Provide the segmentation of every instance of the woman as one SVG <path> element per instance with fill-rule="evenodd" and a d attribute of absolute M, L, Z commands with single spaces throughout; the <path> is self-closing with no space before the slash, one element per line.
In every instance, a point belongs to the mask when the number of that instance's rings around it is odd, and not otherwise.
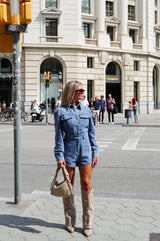
<path fill-rule="evenodd" d="M 138 117 L 138 103 L 134 97 L 132 99 L 132 107 L 134 115 L 135 123 L 136 124 L 140 123 L 139 122 Z"/>
<path fill-rule="evenodd" d="M 75 171 L 75 167 L 78 166 L 79 168 L 81 187 L 82 200 L 83 212 L 83 225 L 84 233 L 88 238 L 92 233 L 93 205 L 93 195 L 90 181 L 92 176 L 92 169 L 97 165 L 98 161 L 98 147 L 96 141 L 94 127 L 91 112 L 89 108 L 85 106 L 80 105 L 78 101 L 84 99 L 84 91 L 81 83 L 77 81 L 70 81 L 66 85 L 63 93 L 61 107 L 55 111 L 55 146 L 54 151 L 57 162 L 58 167 L 62 167 L 62 165 L 66 165 L 72 185 L 74 184 Z M 70 232 L 74 232 L 74 228 L 76 219 L 76 212 L 74 204 L 74 196 L 72 195 L 63 199 L 65 219 L 66 229 Z M 91 162 L 93 157 L 93 163 Z"/>
<path fill-rule="evenodd" d="M 108 98 L 106 102 L 107 106 L 108 118 L 109 125 L 111 121 L 110 114 L 112 114 L 112 123 L 114 126 L 114 113 L 113 112 L 114 108 L 114 104 L 116 104 L 115 99 L 111 97 L 113 96 L 110 94 L 109 93 Z"/>

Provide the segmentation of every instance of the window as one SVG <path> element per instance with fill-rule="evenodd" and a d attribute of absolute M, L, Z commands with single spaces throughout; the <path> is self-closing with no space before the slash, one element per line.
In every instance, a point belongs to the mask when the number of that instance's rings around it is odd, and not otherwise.
<path fill-rule="evenodd" d="M 114 41 L 114 28 L 112 27 L 107 27 L 107 33 L 110 37 L 110 41 Z"/>
<path fill-rule="evenodd" d="M 90 0 L 82 0 L 81 4 L 82 3 L 81 9 L 82 13 L 88 13 L 89 15 L 90 11 Z"/>
<path fill-rule="evenodd" d="M 156 33 L 156 48 L 160 48 L 160 34 L 158 33 Z"/>
<path fill-rule="evenodd" d="M 139 71 L 139 61 L 134 61 L 134 71 Z"/>
<path fill-rule="evenodd" d="M 135 21 L 135 6 L 129 5 L 128 6 L 128 20 Z"/>
<path fill-rule="evenodd" d="M 111 1 L 106 1 L 106 15 L 107 17 L 112 16 L 114 15 L 114 11 L 113 8 L 114 10 L 114 5 L 113 0 L 109 0 Z"/>
<path fill-rule="evenodd" d="M 155 24 L 158 24 L 158 11 L 157 0 L 155 0 Z"/>
<path fill-rule="evenodd" d="M 83 29 L 85 38 L 90 38 L 90 24 L 86 23 L 83 23 Z"/>
<path fill-rule="evenodd" d="M 135 39 L 135 34 L 136 36 L 135 30 L 131 29 L 129 31 L 129 35 L 132 39 L 132 42 L 135 43 L 136 42 Z"/>
<path fill-rule="evenodd" d="M 139 82 L 134 82 L 134 96 L 139 103 Z"/>
<path fill-rule="evenodd" d="M 57 19 L 46 19 L 46 36 L 58 36 L 57 25 Z"/>
<path fill-rule="evenodd" d="M 93 58 L 91 57 L 87 57 L 87 68 L 93 68 Z"/>
<path fill-rule="evenodd" d="M 46 0 L 45 5 L 46 8 L 53 7 L 57 8 L 57 0 Z"/>
<path fill-rule="evenodd" d="M 87 100 L 90 101 L 91 99 L 92 97 L 93 99 L 93 80 L 87 80 Z"/>

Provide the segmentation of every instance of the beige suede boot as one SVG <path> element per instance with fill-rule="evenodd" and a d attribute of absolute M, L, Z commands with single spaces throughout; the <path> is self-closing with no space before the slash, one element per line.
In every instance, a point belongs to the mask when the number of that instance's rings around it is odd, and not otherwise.
<path fill-rule="evenodd" d="M 72 195 L 68 197 L 64 197 L 63 200 L 64 207 L 65 223 L 67 231 L 72 232 L 70 233 L 74 232 L 74 228 L 76 221 L 76 212 L 74 202 L 74 195 Z"/>
<path fill-rule="evenodd" d="M 81 188 L 82 199 L 83 213 L 82 220 L 83 218 L 83 223 L 84 235 L 88 237 L 92 235 L 92 229 L 93 213 L 93 192 L 92 188 L 89 194 L 83 190 Z"/>

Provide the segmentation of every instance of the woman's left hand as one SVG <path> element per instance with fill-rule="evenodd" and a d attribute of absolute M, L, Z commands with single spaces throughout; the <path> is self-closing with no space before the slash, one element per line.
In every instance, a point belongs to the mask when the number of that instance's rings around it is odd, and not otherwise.
<path fill-rule="evenodd" d="M 95 168 L 97 166 L 99 159 L 98 157 L 94 157 L 93 161 L 92 168 Z"/>

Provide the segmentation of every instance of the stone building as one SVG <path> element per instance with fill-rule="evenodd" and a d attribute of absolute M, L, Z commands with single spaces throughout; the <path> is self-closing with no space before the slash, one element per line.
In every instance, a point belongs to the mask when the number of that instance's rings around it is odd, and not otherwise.
<path fill-rule="evenodd" d="M 102 95 L 106 97 L 110 92 L 115 99 L 121 112 L 128 107 L 128 101 L 135 96 L 139 103 L 141 113 L 149 113 L 158 111 L 160 107 L 160 0 L 90 0 L 32 0 L 32 22 L 28 27 L 28 32 L 22 35 L 21 77 L 22 99 L 26 108 L 29 109 L 31 100 L 35 99 L 42 101 L 45 99 L 44 72 L 51 72 L 51 85 L 48 89 L 48 97 L 50 100 L 54 97 L 55 99 L 62 94 L 61 84 L 65 85 L 69 81 L 74 80 L 78 80 L 82 82 L 86 91 L 87 99 Z M 0 53 L 0 100 L 5 98 L 8 103 L 12 98 L 12 55 Z"/>

